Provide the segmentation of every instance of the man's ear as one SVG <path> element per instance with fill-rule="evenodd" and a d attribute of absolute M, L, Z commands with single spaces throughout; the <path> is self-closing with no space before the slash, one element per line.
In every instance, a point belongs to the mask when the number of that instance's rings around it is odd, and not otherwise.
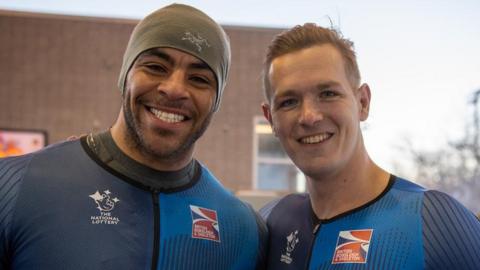
<path fill-rule="evenodd" d="M 271 124 L 272 122 L 271 114 L 270 109 L 270 105 L 268 103 L 264 102 L 263 101 L 261 105 L 264 116 L 269 123 Z"/>
<path fill-rule="evenodd" d="M 369 87 L 368 84 L 364 83 L 358 88 L 357 93 L 357 98 L 359 102 L 360 108 L 360 121 L 364 121 L 368 118 L 369 114 L 370 105 L 371 97 L 371 92 Z"/>
<path fill-rule="evenodd" d="M 264 116 L 269 123 L 271 127 L 273 133 L 276 137 L 276 133 L 273 124 L 272 118 L 270 105 L 268 103 L 264 102 L 261 105 Z"/>

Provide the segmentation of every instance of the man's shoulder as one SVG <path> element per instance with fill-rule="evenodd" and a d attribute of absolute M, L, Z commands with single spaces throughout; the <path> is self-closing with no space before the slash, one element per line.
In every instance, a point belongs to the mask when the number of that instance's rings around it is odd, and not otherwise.
<path fill-rule="evenodd" d="M 273 211 L 289 212 L 290 211 L 302 211 L 307 209 L 310 204 L 309 203 L 310 198 L 309 194 L 305 193 L 297 193 L 293 194 L 289 194 L 281 198 L 272 201 L 268 203 L 259 210 L 260 214 L 264 220 L 267 220 L 270 215 Z"/>
<path fill-rule="evenodd" d="M 79 138 L 79 139 L 63 141 L 58 142 L 50 145 L 34 153 L 34 154 L 39 155 L 49 155 L 53 153 L 58 153 L 64 151 L 77 151 L 82 148 L 81 146 L 83 138 Z"/>
<path fill-rule="evenodd" d="M 24 176 L 28 170 L 29 166 L 34 154 L 25 155 L 3 158 L 0 159 L 0 202 L 3 206 L 10 201 L 12 201 L 18 192 L 21 183 L 22 183 Z"/>
<path fill-rule="evenodd" d="M 433 189 L 428 189 L 422 186 L 404 178 L 396 177 L 395 182 L 393 186 L 394 189 L 408 192 L 419 193 L 423 194 L 423 205 L 424 211 L 433 211 L 433 209 L 437 209 L 436 211 L 440 213 L 444 213 L 446 209 L 451 209 L 451 213 L 458 212 L 462 212 L 469 213 L 470 211 L 462 204 L 456 199 L 450 195 L 442 191 Z"/>
<path fill-rule="evenodd" d="M 0 158 L 0 178 L 4 178 L 9 170 L 13 170 L 22 168 L 27 166 L 30 161 L 34 155 L 35 154 L 32 153 L 23 155 L 17 156 L 15 156 Z"/>
<path fill-rule="evenodd" d="M 437 269 L 441 268 L 450 269 L 480 269 L 480 258 L 477 251 L 480 250 L 480 222 L 473 212 L 472 212 L 451 196 L 443 192 L 436 190 L 429 190 L 424 193 L 422 212 L 423 232 L 424 242 L 426 253 L 431 255 L 426 258 L 426 264 L 428 268 Z M 449 263 L 447 264 L 439 264 L 440 259 Z"/>
<path fill-rule="evenodd" d="M 459 218 L 459 216 L 465 217 L 469 217 L 471 216 L 478 220 L 478 218 L 468 209 L 461 203 L 456 199 L 450 195 L 444 192 L 437 190 L 428 190 L 424 192 L 423 209 L 423 215 L 427 217 L 441 219 L 449 218 L 447 219 L 452 220 L 453 216 L 458 216 L 455 218 Z"/>
<path fill-rule="evenodd" d="M 62 151 L 67 151 L 75 149 L 80 149 L 80 138 L 75 140 L 58 142 L 47 146 L 37 151 L 23 155 L 4 158 L 0 158 L 0 164 L 8 163 L 14 161 L 27 160 L 47 157 L 48 155 L 57 154 Z"/>
<path fill-rule="evenodd" d="M 46 165 L 50 164 L 53 166 L 59 166 L 59 161 L 67 160 L 63 154 L 73 150 L 73 153 L 78 152 L 80 142 L 68 141 L 55 144 L 53 144 L 35 152 L 23 155 L 11 157 L 3 158 L 0 159 L 0 182 L 4 184 L 4 188 L 8 182 L 8 184 L 18 184 L 26 177 L 32 173 L 29 172 L 46 172 L 50 169 Z M 72 157 L 79 156 L 73 154 Z"/>
<path fill-rule="evenodd" d="M 201 189 L 204 190 L 210 194 L 223 197 L 224 198 L 229 198 L 234 200 L 240 202 L 240 200 L 236 198 L 230 190 L 228 190 L 206 166 L 197 160 L 198 164 L 199 167 L 200 165 L 200 177 Z M 208 185 L 208 187 L 204 187 L 203 185 Z M 207 188 L 207 190 L 204 189 Z"/>
<path fill-rule="evenodd" d="M 199 182 L 191 188 L 185 191 L 188 192 L 193 192 L 199 196 L 201 192 L 205 198 L 210 201 L 215 201 L 223 207 L 229 208 L 232 211 L 239 208 L 245 210 L 249 213 L 253 211 L 252 207 L 247 203 L 239 199 L 232 191 L 228 189 L 211 173 L 207 167 L 199 162 L 199 165 L 201 169 Z"/>
<path fill-rule="evenodd" d="M 394 179 L 393 188 L 397 190 L 405 191 L 409 192 L 422 193 L 426 191 L 427 189 L 420 185 L 404 178 L 396 176 L 392 176 Z"/>

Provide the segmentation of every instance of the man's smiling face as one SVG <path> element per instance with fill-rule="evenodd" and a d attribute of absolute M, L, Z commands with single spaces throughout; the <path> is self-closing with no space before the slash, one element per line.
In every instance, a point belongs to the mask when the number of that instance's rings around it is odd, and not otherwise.
<path fill-rule="evenodd" d="M 135 61 L 127 76 L 125 94 L 123 102 L 123 109 L 126 126 L 126 142 L 134 142 L 129 148 L 133 148 L 148 159 L 165 160 L 181 160 L 191 155 L 195 141 L 203 134 L 209 123 L 213 113 L 212 108 L 215 99 L 217 83 L 215 75 L 204 62 L 191 55 L 176 49 L 168 48 L 155 48 L 142 53 Z"/>

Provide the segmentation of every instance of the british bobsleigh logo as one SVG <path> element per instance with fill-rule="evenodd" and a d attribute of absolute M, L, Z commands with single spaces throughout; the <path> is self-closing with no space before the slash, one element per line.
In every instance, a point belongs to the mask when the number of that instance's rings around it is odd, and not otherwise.
<path fill-rule="evenodd" d="M 111 224 L 116 225 L 120 221 L 118 217 L 112 216 L 111 211 L 115 208 L 116 204 L 121 201 L 117 197 L 113 197 L 110 191 L 106 190 L 101 193 L 97 190 L 98 191 L 88 196 L 95 201 L 98 210 L 100 210 L 100 215 L 96 216 L 91 216 L 91 220 L 92 224 Z"/>
<path fill-rule="evenodd" d="M 334 255 L 332 260 L 332 264 L 349 263 L 366 263 L 371 239 L 373 233 L 373 229 L 365 229 L 361 230 L 356 230 L 340 231 L 338 237 Z"/>
<path fill-rule="evenodd" d="M 220 233 L 218 220 L 217 215 L 217 211 L 192 205 L 190 207 L 192 218 L 192 238 L 196 238 L 220 242 Z"/>

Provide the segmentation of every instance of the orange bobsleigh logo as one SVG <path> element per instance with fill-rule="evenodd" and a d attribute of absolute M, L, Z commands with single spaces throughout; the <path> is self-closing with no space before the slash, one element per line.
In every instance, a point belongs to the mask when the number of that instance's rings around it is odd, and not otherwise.
<path fill-rule="evenodd" d="M 347 263 L 366 263 L 371 237 L 373 233 L 373 229 L 367 229 L 363 230 L 340 231 L 339 234 L 332 262 L 332 264 Z"/>

